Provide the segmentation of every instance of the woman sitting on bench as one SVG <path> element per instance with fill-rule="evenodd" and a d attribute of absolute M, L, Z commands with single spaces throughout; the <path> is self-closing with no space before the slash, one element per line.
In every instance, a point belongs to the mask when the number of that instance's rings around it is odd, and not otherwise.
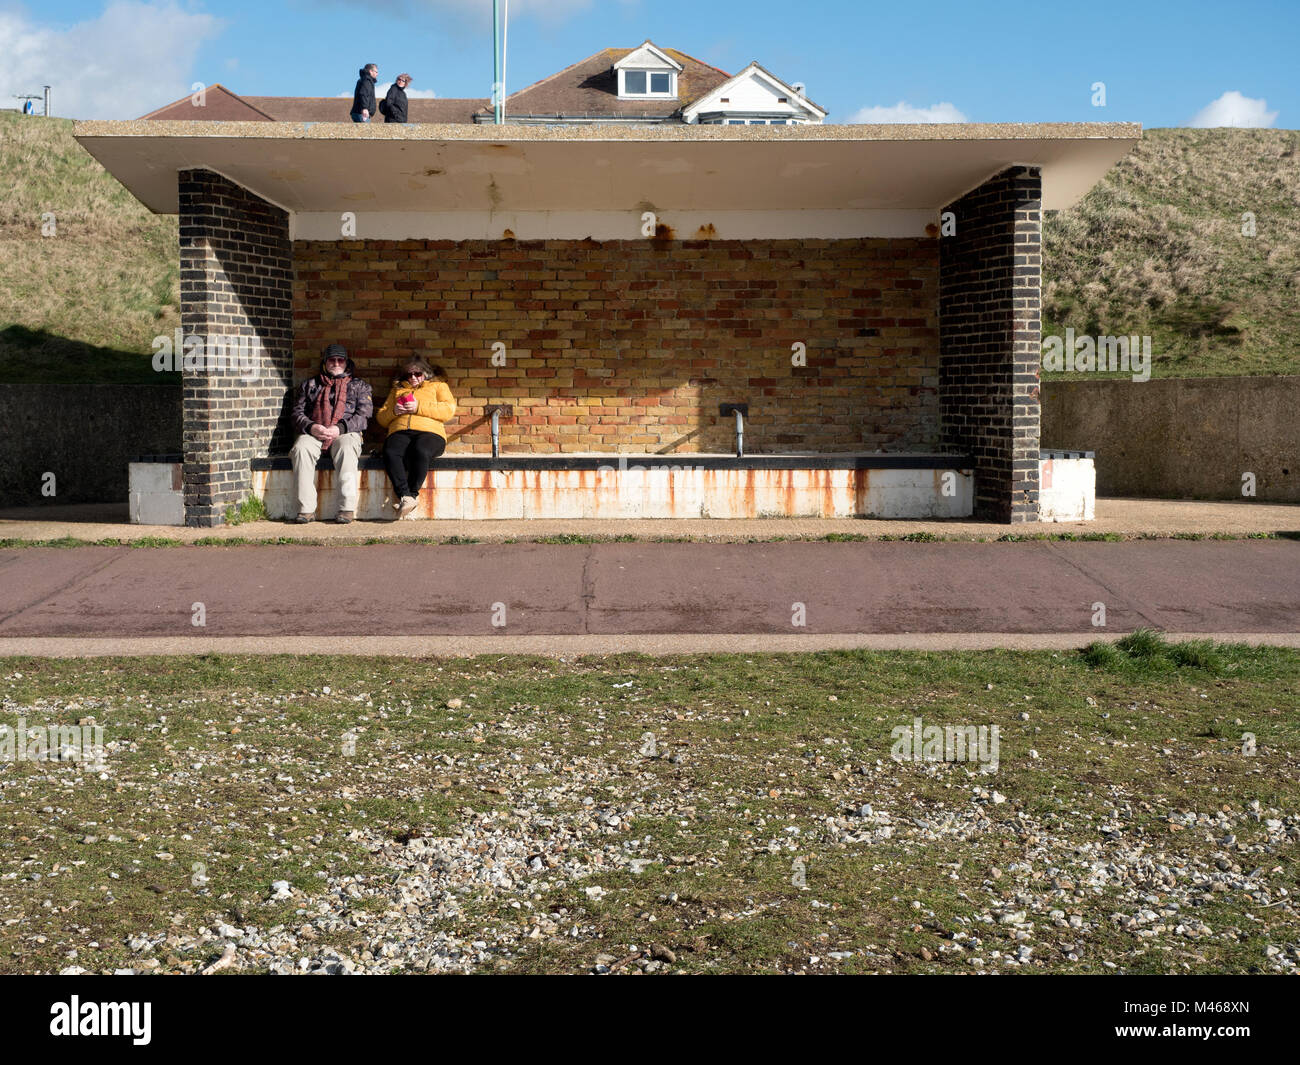
<path fill-rule="evenodd" d="M 444 453 L 446 445 L 445 423 L 456 414 L 456 403 L 447 383 L 446 374 L 440 367 L 432 366 L 419 356 L 413 356 L 399 370 L 385 402 L 375 416 L 380 425 L 389 430 L 383 449 L 386 470 L 397 498 L 395 504 L 397 520 L 410 516 L 418 507 L 418 497 L 432 461 Z"/>

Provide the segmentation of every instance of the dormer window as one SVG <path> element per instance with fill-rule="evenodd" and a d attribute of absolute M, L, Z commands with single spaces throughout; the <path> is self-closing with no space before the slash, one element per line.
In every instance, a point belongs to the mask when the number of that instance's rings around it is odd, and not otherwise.
<path fill-rule="evenodd" d="M 647 41 L 638 48 L 631 51 L 613 65 L 617 78 L 617 91 L 619 99 L 676 99 L 678 92 L 678 74 L 684 69 L 682 64 L 667 53 Z"/>

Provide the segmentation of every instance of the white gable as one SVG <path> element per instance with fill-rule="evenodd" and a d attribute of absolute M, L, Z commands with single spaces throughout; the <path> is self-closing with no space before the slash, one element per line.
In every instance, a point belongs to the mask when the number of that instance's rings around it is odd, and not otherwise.
<path fill-rule="evenodd" d="M 614 69 L 663 70 L 680 71 L 684 69 L 682 64 L 678 62 L 647 40 L 640 46 L 614 64 Z"/>
<path fill-rule="evenodd" d="M 685 109 L 682 114 L 686 122 L 715 121 L 728 118 L 743 119 L 751 118 L 784 119 L 790 121 L 819 123 L 827 116 L 825 111 L 764 70 L 755 62 L 747 68 Z"/>

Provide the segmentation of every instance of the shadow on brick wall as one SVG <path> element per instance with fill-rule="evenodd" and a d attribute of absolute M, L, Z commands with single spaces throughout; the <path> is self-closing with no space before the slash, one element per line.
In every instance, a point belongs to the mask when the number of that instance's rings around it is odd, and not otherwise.
<path fill-rule="evenodd" d="M 73 379 L 63 384 L 0 384 L 0 425 L 5 426 L 5 462 L 0 465 L 0 508 L 127 501 L 129 460 L 138 455 L 181 451 L 181 391 L 179 383 L 156 385 L 122 384 L 82 384 Z"/>

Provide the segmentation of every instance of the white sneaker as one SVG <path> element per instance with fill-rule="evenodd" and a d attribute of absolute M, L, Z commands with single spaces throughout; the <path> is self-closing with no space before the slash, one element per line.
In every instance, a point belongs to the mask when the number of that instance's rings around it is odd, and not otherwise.
<path fill-rule="evenodd" d="M 418 505 L 417 499 L 413 496 L 405 496 L 400 501 L 398 505 L 398 512 L 397 516 L 398 520 L 406 518 L 414 512 Z"/>

